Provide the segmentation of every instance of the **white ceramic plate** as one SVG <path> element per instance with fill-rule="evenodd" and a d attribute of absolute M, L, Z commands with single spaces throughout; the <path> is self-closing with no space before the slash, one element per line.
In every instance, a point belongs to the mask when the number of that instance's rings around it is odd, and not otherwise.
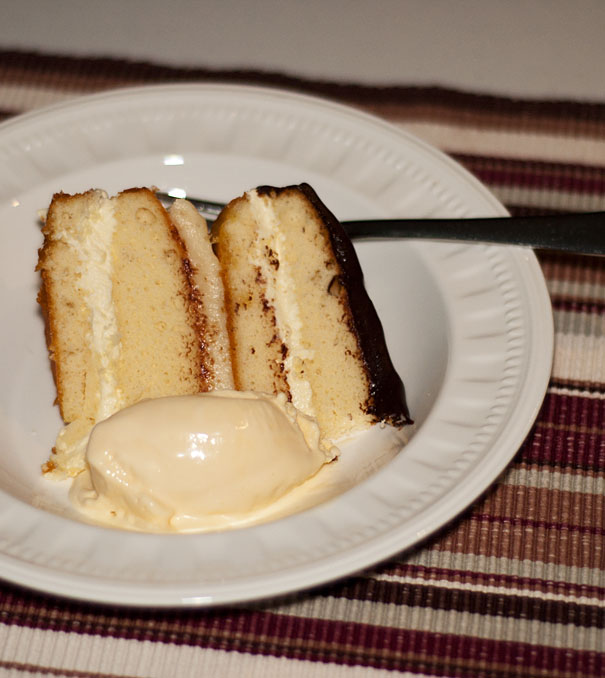
<path fill-rule="evenodd" d="M 358 571 L 411 546 L 458 514 L 497 477 L 523 442 L 542 401 L 551 367 L 553 334 L 550 304 L 541 272 L 532 251 L 510 247 L 418 242 L 369 242 L 357 246 L 367 285 L 383 322 L 394 362 L 404 380 L 417 431 L 407 446 L 380 470 L 355 468 L 354 485 L 331 500 L 284 519 L 232 532 L 184 536 L 129 533 L 88 525 L 68 514 L 64 489 L 40 477 L 40 470 L 60 426 L 36 298 L 38 282 L 34 269 L 41 237 L 35 211 L 47 205 L 53 192 L 101 187 L 111 192 L 139 184 L 184 189 L 188 194 L 227 200 L 256 185 L 309 182 L 339 218 L 400 215 L 471 216 L 506 214 L 497 200 L 462 168 L 429 146 L 379 120 L 332 103 L 273 90 L 228 86 L 179 85 L 120 91 L 82 99 L 18 118 L 0 127 L 0 311 L 3 322 L 0 351 L 0 577 L 40 590 L 87 600 L 150 606 L 212 605 L 260 598 L 308 587 Z M 382 445 L 379 431 L 352 444 L 350 458 Z"/>

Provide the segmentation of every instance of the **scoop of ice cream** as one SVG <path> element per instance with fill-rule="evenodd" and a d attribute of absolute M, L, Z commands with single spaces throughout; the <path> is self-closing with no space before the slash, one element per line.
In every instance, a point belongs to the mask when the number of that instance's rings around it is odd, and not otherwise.
<path fill-rule="evenodd" d="M 231 391 L 216 391 L 211 393 L 146 400 L 118 412 L 95 426 L 89 440 L 86 455 L 88 469 L 76 479 L 69 495 L 74 505 L 97 521 L 121 527 L 149 530 L 190 531 L 217 521 L 226 525 L 232 520 L 263 508 L 312 476 L 335 455 L 335 449 L 323 445 L 316 422 L 299 412 L 283 396 Z"/>

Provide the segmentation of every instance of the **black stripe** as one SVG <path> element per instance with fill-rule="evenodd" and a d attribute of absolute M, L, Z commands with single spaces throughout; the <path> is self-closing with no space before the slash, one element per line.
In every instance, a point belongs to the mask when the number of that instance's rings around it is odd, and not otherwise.
<path fill-rule="evenodd" d="M 10 50 L 0 50 L 0 69 L 25 68 L 33 74 L 42 73 L 48 78 L 51 71 L 80 77 L 86 74 L 114 79 L 136 80 L 142 82 L 154 82 L 203 80 L 210 82 L 225 81 L 274 86 L 305 91 L 329 97 L 355 101 L 360 104 L 446 105 L 452 109 L 490 112 L 515 116 L 545 116 L 561 119 L 600 121 L 605 122 L 605 102 L 581 102 L 557 99 L 545 100 L 534 100 L 475 93 L 434 86 L 371 85 L 311 79 L 278 72 L 247 69 L 221 69 L 202 67 L 180 67 L 163 65 L 146 61 L 136 61 L 99 57 L 77 57 L 28 51 Z"/>

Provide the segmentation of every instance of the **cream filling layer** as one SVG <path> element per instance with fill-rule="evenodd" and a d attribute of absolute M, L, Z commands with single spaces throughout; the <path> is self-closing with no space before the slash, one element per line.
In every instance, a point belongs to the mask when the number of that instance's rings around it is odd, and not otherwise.
<path fill-rule="evenodd" d="M 115 204 L 104 191 L 97 191 L 78 227 L 77 232 L 65 229 L 57 233 L 55 237 L 65 242 L 75 252 L 78 263 L 77 271 L 80 276 L 80 284 L 91 319 L 89 339 L 98 369 L 99 390 L 94 421 L 101 421 L 117 411 L 122 405 L 122 398 L 117 379 L 116 366 L 120 352 L 120 338 L 112 295 L 112 266 L 111 247 L 113 235 L 116 227 Z M 57 453 L 72 456 L 72 460 L 69 464 L 71 474 L 78 472 L 78 468 L 83 468 L 88 432 L 76 421 L 60 431 L 57 441 Z"/>
<path fill-rule="evenodd" d="M 279 221 L 269 199 L 259 195 L 255 189 L 246 194 L 255 214 L 259 238 L 251 256 L 252 263 L 259 268 L 267 286 L 266 291 L 267 300 L 274 308 L 278 330 L 289 351 L 283 363 L 294 406 L 302 412 L 313 418 L 316 414 L 313 404 L 311 384 L 303 375 L 304 361 L 313 359 L 315 352 L 305 345 L 303 338 L 301 316 L 290 264 L 286 255 L 286 236 L 280 228 Z M 272 266 L 266 254 L 266 248 L 272 250 L 279 263 L 278 267 Z"/>

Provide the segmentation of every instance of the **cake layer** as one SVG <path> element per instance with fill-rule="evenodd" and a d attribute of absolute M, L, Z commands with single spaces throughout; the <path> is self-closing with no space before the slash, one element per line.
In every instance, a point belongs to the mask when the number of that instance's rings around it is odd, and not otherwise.
<path fill-rule="evenodd" d="M 94 420 L 100 407 L 101 379 L 113 380 L 115 354 L 111 366 L 103 344 L 111 345 L 117 343 L 117 330 L 110 295 L 112 279 L 110 250 L 115 227 L 114 206 L 101 191 L 90 191 L 77 198 L 63 194 L 55 195 L 47 214 L 43 231 L 45 238 L 38 265 L 42 279 L 39 301 L 46 318 L 47 341 L 54 370 L 59 408 L 63 419 L 68 423 L 80 418 Z"/>
<path fill-rule="evenodd" d="M 363 285 L 363 276 L 353 246 L 340 224 L 308 185 L 283 187 L 260 187 L 231 202 L 214 223 L 212 237 L 222 269 L 236 389 L 286 393 L 295 406 L 317 419 L 324 437 L 335 440 L 380 421 L 399 426 L 410 422 L 403 387 L 390 359 L 381 324 Z"/>

